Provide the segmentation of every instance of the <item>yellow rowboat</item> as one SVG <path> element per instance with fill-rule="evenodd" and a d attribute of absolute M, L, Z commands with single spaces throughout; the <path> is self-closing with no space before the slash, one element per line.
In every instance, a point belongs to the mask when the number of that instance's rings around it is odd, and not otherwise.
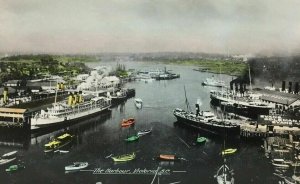
<path fill-rule="evenodd" d="M 72 142 L 72 140 L 73 136 L 67 133 L 64 134 L 60 136 L 59 136 L 53 140 L 48 143 L 44 145 L 44 151 L 45 153 L 54 151 L 55 150 L 59 149 L 67 145 Z"/>
<path fill-rule="evenodd" d="M 222 151 L 222 155 L 226 155 L 235 153 L 235 152 L 238 150 L 234 148 L 230 148 Z"/>

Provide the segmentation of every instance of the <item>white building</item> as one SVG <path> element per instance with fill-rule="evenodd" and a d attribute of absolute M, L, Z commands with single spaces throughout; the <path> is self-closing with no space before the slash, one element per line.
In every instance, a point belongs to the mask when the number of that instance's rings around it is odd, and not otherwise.
<path fill-rule="evenodd" d="M 85 81 L 89 76 L 89 74 L 79 74 L 76 78 L 76 80 L 81 81 Z"/>

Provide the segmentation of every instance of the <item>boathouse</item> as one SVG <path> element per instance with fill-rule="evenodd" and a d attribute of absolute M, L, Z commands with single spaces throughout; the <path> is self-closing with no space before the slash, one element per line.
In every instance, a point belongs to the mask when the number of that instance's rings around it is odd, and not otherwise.
<path fill-rule="evenodd" d="M 9 108 L 0 108 L 0 127 L 15 128 L 30 128 L 30 114 L 29 114 L 27 109 Z"/>

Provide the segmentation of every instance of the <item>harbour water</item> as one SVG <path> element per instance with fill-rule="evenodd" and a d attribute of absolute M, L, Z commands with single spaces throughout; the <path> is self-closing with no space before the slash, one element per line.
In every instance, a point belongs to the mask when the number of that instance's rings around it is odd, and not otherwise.
<path fill-rule="evenodd" d="M 50 138 L 59 134 L 65 130 L 60 130 L 43 135 L 12 135 L 11 131 L 0 134 L 0 155 L 18 149 L 18 159 L 25 164 L 25 169 L 12 173 L 5 173 L 6 165 L 0 166 L 0 183 L 95 183 L 100 182 L 104 184 L 150 184 L 158 167 L 161 172 L 152 183 L 158 183 L 158 177 L 161 184 L 178 183 L 186 184 L 201 183 L 205 184 L 216 183 L 214 176 L 224 161 L 220 153 L 223 148 L 224 140 L 211 135 L 184 127 L 178 126 L 176 119 L 173 115 L 174 108 L 186 108 L 184 89 L 185 85 L 188 100 L 192 110 L 197 99 L 201 99 L 202 103 L 201 110 L 210 110 L 210 103 L 209 92 L 215 87 L 202 87 L 201 82 L 213 74 L 195 71 L 190 67 L 169 65 L 167 68 L 180 75 L 180 79 L 143 82 L 145 81 L 138 81 L 127 83 L 126 87 L 135 88 L 137 98 L 143 99 L 143 106 L 140 110 L 135 107 L 133 98 L 129 99 L 124 103 L 112 108 L 111 112 L 103 114 L 97 117 L 83 121 L 71 127 L 66 127 L 67 131 L 75 135 L 72 145 L 67 149 L 71 152 L 64 154 L 44 154 L 43 145 L 48 142 Z M 261 149 L 262 142 L 249 142 L 237 139 L 224 142 L 226 148 L 238 148 L 237 153 L 226 158 L 227 165 L 234 170 L 235 183 L 245 184 L 252 183 L 279 183 L 279 178 L 273 175 L 274 170 Z M 87 161 L 90 165 L 86 170 L 72 173 L 65 173 L 64 167 L 78 161 Z M 107 158 L 112 154 L 118 155 L 136 152 L 136 160 L 119 164 L 114 163 L 111 158 Z M 152 126 L 153 130 L 151 134 L 143 136 L 137 142 L 127 143 L 123 140 L 140 129 L 150 129 Z M 127 68 L 145 69 L 149 68 L 154 69 L 158 68 L 163 69 L 164 65 L 153 65 L 143 62 L 124 62 Z M 155 159 L 160 154 L 175 154 L 186 159 L 176 162 L 160 162 Z M 136 118 L 136 126 L 129 128 L 120 128 L 121 120 L 131 117 Z M 195 145 L 198 134 L 208 137 L 208 141 L 203 145 Z M 223 75 L 221 77 L 228 84 L 232 77 Z M 115 62 L 101 63 L 101 65 L 117 66 Z M 96 66 L 100 63 L 89 63 L 90 66 Z"/>

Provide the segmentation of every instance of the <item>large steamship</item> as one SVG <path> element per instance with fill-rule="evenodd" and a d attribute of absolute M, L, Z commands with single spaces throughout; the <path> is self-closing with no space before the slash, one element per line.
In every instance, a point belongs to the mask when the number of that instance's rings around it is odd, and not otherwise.
<path fill-rule="evenodd" d="M 111 105 L 111 99 L 104 97 L 94 97 L 89 100 L 85 101 L 81 93 L 77 94 L 69 94 L 68 100 L 60 102 L 53 103 L 51 107 L 41 111 L 32 116 L 31 121 L 31 130 L 38 130 L 64 124 L 71 123 L 74 121 L 85 118 L 96 114 L 109 109 Z"/>

